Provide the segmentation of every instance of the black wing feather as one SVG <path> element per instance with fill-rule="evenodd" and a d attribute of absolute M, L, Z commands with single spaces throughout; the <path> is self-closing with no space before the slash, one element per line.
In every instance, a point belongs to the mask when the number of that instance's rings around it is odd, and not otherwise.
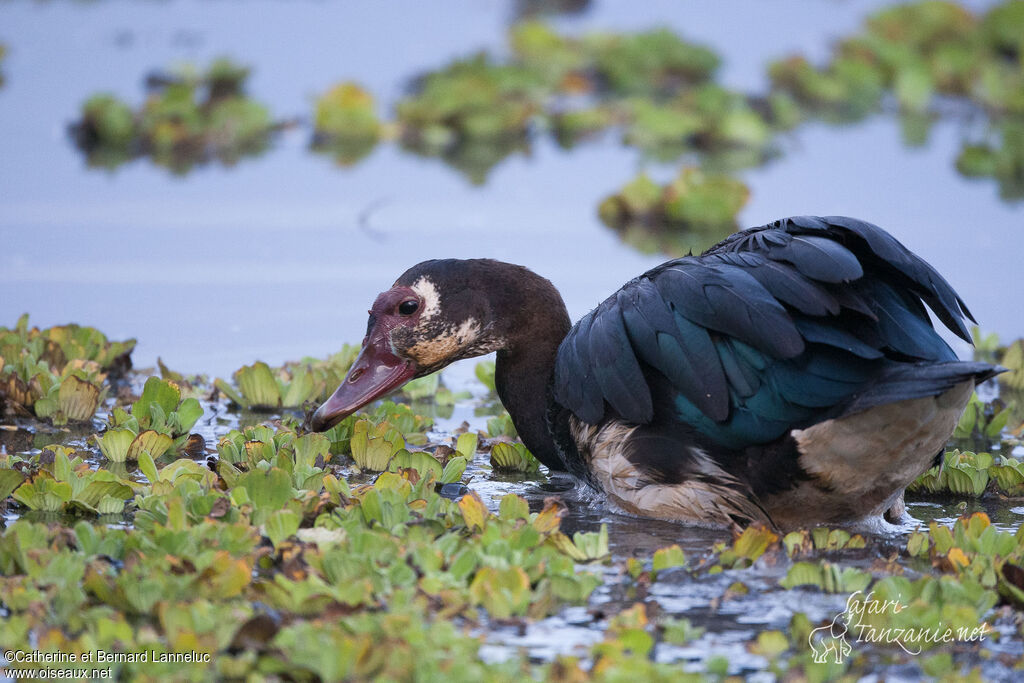
<path fill-rule="evenodd" d="M 650 392 L 629 339 L 623 326 L 621 311 L 616 301 L 610 299 L 606 304 L 611 310 L 595 313 L 589 336 L 590 364 L 604 400 L 626 421 L 637 423 L 648 423 L 654 415 Z"/>
<path fill-rule="evenodd" d="M 951 330 L 967 339 L 964 317 L 974 320 L 951 286 L 931 267 L 875 225 L 849 218 L 800 216 L 735 234 L 702 254 L 668 262 L 635 279 L 585 317 L 570 332 L 559 348 L 552 390 L 555 400 L 586 423 L 598 424 L 609 409 L 628 422 L 643 424 L 669 416 L 731 447 L 767 442 L 812 416 L 815 410 L 844 405 L 866 386 L 898 368 L 956 361 L 955 355 L 932 328 L 924 304 Z M 907 382 L 918 390 L 929 382 L 914 384 L 910 369 Z"/>

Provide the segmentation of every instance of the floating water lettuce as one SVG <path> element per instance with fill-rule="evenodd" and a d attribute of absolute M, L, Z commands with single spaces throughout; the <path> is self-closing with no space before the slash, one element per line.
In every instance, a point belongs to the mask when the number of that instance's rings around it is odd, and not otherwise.
<path fill-rule="evenodd" d="M 471 58 L 452 62 L 446 68 L 424 75 L 416 85 L 412 94 L 396 105 L 396 114 L 404 129 L 404 136 L 422 146 L 430 148 L 442 148 L 463 139 L 498 139 L 524 135 L 530 121 L 541 109 L 546 91 L 542 80 L 532 71 L 517 65 L 497 64 L 483 53 Z"/>
<path fill-rule="evenodd" d="M 987 591 L 982 604 L 990 607 L 996 600 L 993 589 L 1010 602 L 1024 605 L 1024 586 L 1018 582 L 1017 568 L 1024 566 L 1024 532 L 1011 533 L 997 529 L 985 513 L 976 513 L 958 519 L 952 529 L 932 521 L 927 532 L 914 532 L 907 541 L 907 552 L 913 556 L 930 558 L 933 564 L 944 571 L 955 573 L 965 587 L 975 586 L 979 589 Z"/>
<path fill-rule="evenodd" d="M 31 410 L 38 418 L 51 420 L 56 426 L 72 422 L 90 421 L 105 397 L 108 390 L 104 384 L 106 376 L 93 361 L 71 361 L 58 373 L 52 372 L 46 361 L 33 360 L 30 356 L 24 355 L 10 363 L 0 357 L 0 397 L 11 406 Z"/>
<path fill-rule="evenodd" d="M 91 97 L 83 105 L 80 119 L 71 128 L 76 143 L 94 165 L 115 166 L 139 156 L 151 156 L 157 163 L 185 173 L 192 165 L 216 159 L 229 165 L 244 155 L 259 153 L 266 147 L 275 126 L 266 107 L 248 98 L 243 90 L 249 69 L 225 59 L 217 59 L 201 74 L 193 68 L 184 68 L 173 74 L 155 74 L 148 79 L 149 96 L 137 112 L 111 95 L 103 93 Z"/>
<path fill-rule="evenodd" d="M 551 124 L 555 138 L 560 146 L 566 149 L 571 149 L 579 142 L 593 137 L 620 121 L 621 116 L 614 108 L 606 106 L 589 107 L 556 112 L 551 115 Z"/>
<path fill-rule="evenodd" d="M 943 110 L 936 106 L 938 96 L 967 99 L 988 115 L 991 126 L 984 138 L 965 141 L 955 166 L 966 176 L 996 177 L 1000 184 L 1000 195 L 1008 201 L 1023 198 L 1024 138 L 1017 116 L 1024 111 L 1024 72 L 1019 65 L 1021 50 L 1019 36 L 1024 29 L 1024 5 L 1018 0 L 1012 0 L 994 5 L 981 15 L 955 3 L 929 0 L 882 9 L 868 18 L 862 31 L 836 44 L 829 62 L 815 67 L 802 56 L 793 56 L 774 63 L 769 70 L 775 92 L 791 94 L 812 113 L 843 120 L 860 118 L 879 107 L 888 95 L 912 121 L 925 122 Z M 919 143 L 927 136 L 927 123 L 921 135 L 911 136 Z"/>
<path fill-rule="evenodd" d="M 444 469 L 441 463 L 429 453 L 422 451 L 409 451 L 401 448 L 393 454 L 388 463 L 388 470 L 396 472 L 400 469 L 413 469 L 422 477 L 429 477 L 440 483 Z"/>
<path fill-rule="evenodd" d="M 989 479 L 988 469 L 993 463 L 992 455 L 986 453 L 962 452 L 958 450 L 945 452 L 943 466 L 933 467 L 920 476 L 906 490 L 911 491 L 920 491 L 936 494 L 949 493 L 973 497 L 981 496 L 987 487 Z"/>
<path fill-rule="evenodd" d="M 818 70 L 803 57 L 795 56 L 772 64 L 768 70 L 774 88 L 790 95 L 799 102 L 820 114 L 837 116 L 842 120 L 858 120 L 877 107 L 883 93 L 884 84 L 881 75 L 869 64 L 863 61 L 849 58 L 838 58 L 824 70 Z"/>
<path fill-rule="evenodd" d="M 479 438 L 477 434 L 472 432 L 467 432 L 458 436 L 455 447 L 456 452 L 462 456 L 470 460 L 475 456 L 478 446 Z"/>
<path fill-rule="evenodd" d="M 495 392 L 495 375 L 496 365 L 494 361 L 480 361 L 475 365 L 474 372 L 477 379 L 491 392 Z"/>
<path fill-rule="evenodd" d="M 988 468 L 988 474 L 994 482 L 999 492 L 1009 497 L 1024 497 L 1024 463 L 1016 459 L 1005 457 L 998 457 L 993 465 Z"/>
<path fill-rule="evenodd" d="M 238 388 L 237 391 L 225 381 L 219 378 L 214 381 L 215 386 L 236 404 L 248 409 L 273 411 L 285 407 L 299 407 L 305 402 L 313 400 L 318 394 L 316 382 L 311 372 L 306 368 L 299 368 L 289 375 L 280 371 L 275 375 L 266 363 L 259 361 L 250 366 L 244 366 L 235 372 L 233 377 Z"/>
<path fill-rule="evenodd" d="M 486 433 L 490 438 L 504 437 L 512 439 L 517 438 L 518 434 L 510 416 L 504 410 L 502 413 L 487 420 L 487 428 Z"/>
<path fill-rule="evenodd" d="M 483 53 L 467 59 L 458 60 L 439 70 L 425 74 L 414 84 L 411 94 L 396 105 L 395 111 L 401 132 L 400 137 L 403 147 L 419 154 L 442 157 L 451 165 L 465 172 L 473 183 L 483 183 L 490 169 L 507 156 L 526 147 L 530 124 L 541 112 L 549 90 L 536 72 L 515 64 L 498 64 Z"/>
<path fill-rule="evenodd" d="M 613 91 L 624 93 L 646 92 L 655 94 L 676 91 L 681 87 L 706 81 L 712 77 L 720 62 L 719 57 L 708 48 L 685 41 L 667 29 L 658 29 L 649 32 L 627 35 L 595 34 L 587 38 L 599 76 L 606 81 Z"/>
<path fill-rule="evenodd" d="M 653 555 L 651 568 L 655 575 L 660 571 L 676 567 L 686 566 L 686 557 L 684 552 L 678 545 L 674 545 L 658 549 Z"/>
<path fill-rule="evenodd" d="M 275 411 L 284 408 L 298 408 L 308 403 L 325 401 L 343 379 L 359 351 L 359 347 L 345 344 L 340 351 L 324 359 L 304 358 L 299 361 L 286 363 L 280 367 L 272 368 L 262 361 L 241 368 L 233 374 L 234 385 L 218 377 L 213 385 L 235 404 L 245 409 Z"/>
<path fill-rule="evenodd" d="M 96 442 L 104 456 L 112 462 L 119 463 L 127 461 L 136 461 L 145 453 L 154 458 L 159 458 L 173 446 L 173 439 L 169 436 L 153 430 L 138 430 L 126 425 L 130 418 L 120 426 L 112 426 L 101 436 L 96 437 Z"/>
<path fill-rule="evenodd" d="M 602 524 L 599 532 L 576 532 L 571 539 L 561 532 L 553 533 L 549 540 L 563 553 L 574 560 L 580 562 L 588 562 L 608 559 L 609 553 L 608 530 L 606 524 Z"/>
<path fill-rule="evenodd" d="M 1011 389 L 1017 391 L 1024 391 L 1024 339 L 1018 339 L 1008 345 L 1002 353 L 1000 359 L 1000 364 L 1007 368 L 1008 372 L 1004 373 L 999 376 L 999 381 Z"/>
<path fill-rule="evenodd" d="M 687 41 L 665 28 L 633 34 L 596 33 L 577 37 L 562 36 L 541 22 L 530 21 L 510 30 L 511 59 L 499 61 L 483 53 L 453 62 L 443 68 L 426 73 L 414 82 L 409 96 L 398 103 L 396 110 L 403 145 L 416 153 L 441 157 L 467 174 L 473 182 L 482 182 L 491 168 L 509 154 L 528 147 L 536 132 L 550 130 L 564 147 L 611 127 L 622 127 L 625 142 L 663 160 L 694 152 L 715 158 L 719 168 L 738 168 L 761 164 L 771 156 L 774 132 L 791 128 L 800 117 L 791 98 L 779 91 L 763 97 L 752 97 L 726 89 L 711 82 L 720 60 L 712 50 Z"/>
<path fill-rule="evenodd" d="M 749 198 L 749 191 L 743 183 L 727 176 L 707 173 L 695 168 L 684 168 L 675 180 L 665 186 L 660 186 L 643 173 L 625 186 L 618 194 L 608 197 L 602 202 L 599 212 L 605 223 L 614 226 L 631 222 L 660 223 L 693 228 L 716 227 L 735 228 L 737 215 Z"/>
<path fill-rule="evenodd" d="M 191 430 L 204 411 L 195 397 L 182 399 L 177 383 L 152 376 L 146 380 L 141 397 L 132 405 L 130 413 L 116 406 L 108 418 L 106 431 L 95 439 L 105 457 L 113 462 L 136 461 L 144 450 L 152 458 L 158 458 L 170 449 L 179 450 L 189 437 Z"/>
<path fill-rule="evenodd" d="M 659 159 L 672 160 L 689 151 L 714 152 L 743 149 L 753 151 L 746 162 L 737 166 L 758 165 L 770 156 L 774 129 L 772 116 L 761 112 L 763 107 L 752 99 L 714 84 L 705 84 L 687 91 L 666 102 L 659 102 L 637 98 L 627 100 L 621 108 L 625 122 L 624 141 L 642 149 Z"/>
<path fill-rule="evenodd" d="M 740 181 L 725 175 L 707 172 L 694 168 L 683 168 L 675 180 L 664 186 L 658 184 L 642 173 L 616 194 L 606 198 L 599 207 L 599 215 L 606 224 L 626 234 L 636 225 L 644 239 L 652 239 L 654 248 L 662 248 L 672 253 L 700 251 L 720 240 L 737 228 L 737 215 L 749 199 L 749 189 Z"/>
<path fill-rule="evenodd" d="M 561 90 L 570 91 L 588 90 L 592 88 L 588 72 L 591 68 L 589 56 L 575 40 L 559 34 L 541 20 L 523 21 L 513 26 L 509 33 L 509 44 L 519 62 L 541 75 L 548 84 Z"/>
<path fill-rule="evenodd" d="M 723 543 L 714 545 L 719 554 L 719 568 L 743 568 L 748 567 L 770 549 L 777 546 L 780 537 L 774 532 L 761 525 L 756 524 L 739 531 L 734 531 L 732 545 L 727 545 Z"/>
<path fill-rule="evenodd" d="M 788 570 L 786 577 L 779 583 L 783 587 L 789 589 L 799 586 L 813 586 L 830 593 L 853 593 L 857 591 L 863 591 L 870 583 L 872 578 L 870 573 L 851 567 L 843 568 L 826 560 L 819 563 L 801 562 L 796 563 Z"/>
<path fill-rule="evenodd" d="M 252 471 L 260 469 L 278 468 L 290 475 L 296 487 L 319 491 L 322 485 L 326 464 L 332 459 L 329 439 L 325 434 L 312 433 L 299 436 L 294 431 L 276 430 L 264 425 L 231 431 L 218 442 L 218 453 L 224 466 L 219 471 L 222 477 L 236 479 L 242 471 Z"/>
<path fill-rule="evenodd" d="M 351 455 L 350 443 L 356 423 L 365 420 L 376 426 L 386 422 L 403 437 L 404 443 L 421 446 L 426 445 L 427 441 L 426 433 L 434 422 L 428 417 L 420 414 L 407 404 L 382 401 L 370 412 L 362 412 L 348 417 L 324 433 L 331 443 L 330 452 L 341 455 Z"/>
<path fill-rule="evenodd" d="M 866 542 L 863 536 L 856 534 L 852 535 L 843 529 L 831 529 L 824 527 L 818 527 L 809 531 L 805 530 L 794 531 L 787 534 L 781 539 L 788 555 L 792 557 L 810 554 L 815 551 L 831 551 L 862 548 L 866 547 Z"/>
<path fill-rule="evenodd" d="M 104 383 L 108 373 L 120 374 L 131 367 L 130 355 L 136 341 L 111 342 L 97 329 L 75 325 L 56 326 L 42 330 L 28 327 L 28 316 L 24 314 L 13 328 L 0 327 L 0 400 L 11 409 L 32 410 L 39 418 L 48 419 L 59 425 L 72 421 L 89 421 L 106 396 L 107 389 Z"/>
<path fill-rule="evenodd" d="M 533 21 L 520 24 L 511 31 L 510 44 L 519 62 L 543 75 L 550 85 L 564 91 L 575 92 L 595 90 L 618 94 L 665 95 L 710 79 L 719 65 L 719 57 L 708 48 L 686 41 L 667 29 L 660 29 L 632 34 L 592 33 L 577 39 L 560 35 L 541 22 Z"/>
<path fill-rule="evenodd" d="M 840 43 L 831 62 L 826 68 L 818 70 L 799 57 L 776 63 L 771 70 L 774 86 L 789 90 L 801 100 L 813 105 L 844 108 L 851 112 L 863 113 L 875 107 L 885 88 L 891 88 L 901 106 L 911 110 L 927 108 L 934 92 L 958 93 L 967 92 L 974 63 L 972 37 L 976 23 L 970 12 L 955 4 L 943 2 L 919 2 L 881 10 L 868 18 L 864 32 Z"/>
<path fill-rule="evenodd" d="M 986 177 L 995 178 L 999 183 L 1000 196 L 1005 200 L 1018 200 L 1024 197 L 1024 125 L 1017 119 L 1006 119 L 991 127 L 986 133 L 984 139 L 965 142 L 956 161 L 956 168 L 963 175 L 969 177 Z M 1020 87 L 1024 93 L 1024 83 Z"/>
<path fill-rule="evenodd" d="M 90 97 L 82 106 L 82 119 L 80 125 L 80 144 L 87 147 L 102 148 L 102 154 L 113 160 L 130 158 L 132 151 L 132 145 L 139 133 L 134 114 L 129 106 L 119 100 L 112 94 L 102 93 Z"/>
<path fill-rule="evenodd" d="M 993 402 L 982 402 L 974 392 L 952 436 L 957 439 L 972 439 L 984 442 L 998 441 L 1002 430 L 1006 427 L 1009 417 L 1013 411 L 1013 404 L 1007 405 L 1001 401 Z"/>
<path fill-rule="evenodd" d="M 62 447 L 56 447 L 51 450 L 54 456 L 52 470 L 40 469 L 17 488 L 12 495 L 14 499 L 31 510 L 47 512 L 82 512 L 94 514 L 115 514 L 123 512 L 125 501 L 134 496 L 133 488 L 109 471 L 91 469 L 77 456 L 71 457 L 72 450 Z"/>
<path fill-rule="evenodd" d="M 522 473 L 531 474 L 539 471 L 540 463 L 526 448 L 521 442 L 497 442 L 492 445 L 490 455 L 490 462 L 495 471 L 501 473 Z"/>
<path fill-rule="evenodd" d="M 392 458 L 403 449 L 405 442 L 401 433 L 385 421 L 375 425 L 367 420 L 360 420 L 355 423 L 350 443 L 351 455 L 361 470 L 375 472 L 382 472 L 387 470 Z"/>
<path fill-rule="evenodd" d="M 568 537 L 560 528 L 561 506 L 552 501 L 539 514 L 513 493 L 487 504 L 476 494 L 455 502 L 439 495 L 430 454 L 399 451 L 391 458 L 395 471 L 382 473 L 371 483 L 345 482 L 330 456 L 331 439 L 321 434 L 298 435 L 288 426 L 261 426 L 228 433 L 216 470 L 185 458 L 161 466 L 145 453 L 138 466 L 146 481 L 123 482 L 134 495 L 132 526 L 80 523 L 69 529 L 18 519 L 0 532 L 0 572 L 3 576 L 5 618 L 0 621 L 0 640 L 38 643 L 41 651 L 71 652 L 80 643 L 111 650 L 168 653 L 195 650 L 210 655 L 211 662 L 119 663 L 122 676 L 257 677 L 273 672 L 335 680 L 353 678 L 492 680 L 619 678 L 678 680 L 684 673 L 661 643 L 691 643 L 701 629 L 661 614 L 648 599 L 627 597 L 623 605 L 599 601 L 608 615 L 606 633 L 578 660 L 569 657 L 541 664 L 515 653 L 499 664 L 481 657 L 479 637 L 465 631 L 465 624 L 505 619 L 537 620 L 560 612 L 565 604 L 583 605 L 603 579 L 578 564 L 607 554 L 607 530 Z M 999 594 L 1012 601 L 1014 567 L 1021 566 L 1016 536 L 964 523 L 964 540 L 936 529 L 933 547 L 940 570 L 963 573 L 912 585 L 881 585 L 886 596 L 906 601 L 914 619 L 897 614 L 899 628 L 947 622 L 981 624 Z M 771 628 L 747 648 L 777 663 L 778 671 L 822 673 L 804 658 L 810 623 L 787 640 Z M 777 534 L 753 527 L 721 551 L 739 568 L 779 547 Z M 90 469 L 65 451 L 62 460 L 54 449 L 54 481 L 89 476 Z M 799 539 L 825 549 L 855 546 L 839 531 L 811 531 Z M 656 571 L 686 564 L 679 546 L 656 551 L 650 566 Z M 703 663 L 692 677 L 725 676 L 730 667 L 718 659 Z M 43 484 L 30 495 L 47 506 L 64 495 Z M 454 443 L 459 454 L 475 452 L 475 434 L 465 433 Z M 367 418 L 350 418 L 349 426 L 386 419 L 386 403 Z M 865 572 L 838 570 L 836 585 L 861 580 Z M 980 557 L 1004 557 L 989 589 L 989 567 Z M 60 508 L 93 513 L 71 502 Z M 959 547 L 968 561 L 965 566 L 953 548 Z M 465 457 L 452 455 L 444 469 Z M 767 561 L 786 559 L 776 552 Z"/>
<path fill-rule="evenodd" d="M 370 153 L 381 137 L 382 125 L 377 113 L 373 96 L 356 83 L 346 82 L 335 85 L 316 100 L 314 114 L 314 136 L 312 146 L 315 150 L 329 153 L 342 165 L 351 165 Z"/>
<path fill-rule="evenodd" d="M 1000 456 L 994 458 L 990 453 L 977 453 L 955 449 L 945 453 L 942 467 L 933 467 L 923 474 L 908 487 L 908 491 L 924 492 L 934 494 L 952 494 L 971 497 L 981 497 L 990 487 L 1007 496 L 1017 496 L 1024 495 L 1024 467 L 1019 460 L 1010 457 Z"/>

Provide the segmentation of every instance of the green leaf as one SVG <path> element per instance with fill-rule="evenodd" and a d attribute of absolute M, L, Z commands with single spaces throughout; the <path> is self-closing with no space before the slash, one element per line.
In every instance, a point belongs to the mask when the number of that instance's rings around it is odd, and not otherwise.
<path fill-rule="evenodd" d="M 496 472 L 521 473 L 535 473 L 539 471 L 540 464 L 534 456 L 528 452 L 524 445 L 519 443 L 498 442 L 493 445 L 490 454 L 490 463 Z"/>
<path fill-rule="evenodd" d="M 780 631 L 776 630 L 760 631 L 752 648 L 752 652 L 773 660 L 785 651 L 789 649 L 789 643 L 785 635 Z"/>
<path fill-rule="evenodd" d="M 434 481 L 440 481 L 443 471 L 441 464 L 430 454 L 420 451 L 410 452 L 403 449 L 396 453 L 389 463 L 388 470 L 395 473 L 400 468 L 413 468 L 424 478 L 432 477 Z"/>
<path fill-rule="evenodd" d="M 18 470 L 8 469 L 0 469 L 0 501 L 6 500 L 6 498 L 12 494 L 14 490 L 20 486 L 25 479 L 25 475 Z"/>
<path fill-rule="evenodd" d="M 674 567 L 685 566 L 686 562 L 685 554 L 678 544 L 660 549 L 654 552 L 652 563 L 652 568 L 655 572 Z"/>
<path fill-rule="evenodd" d="M 58 393 L 59 410 L 68 421 L 86 421 L 91 420 L 99 405 L 101 394 L 100 387 L 90 382 L 71 375 L 62 380 Z"/>
<path fill-rule="evenodd" d="M 138 456 L 138 465 L 140 470 L 151 484 L 155 484 L 159 479 L 158 471 L 153 458 L 148 451 L 142 451 Z"/>
<path fill-rule="evenodd" d="M 251 403 L 238 391 L 227 382 L 220 378 L 214 379 L 214 386 L 222 393 L 233 403 L 243 408 L 247 408 L 251 407 Z"/>
<path fill-rule="evenodd" d="M 120 499 L 108 496 L 100 500 L 95 507 L 99 514 L 119 514 L 123 512 L 125 505 L 125 500 Z"/>
<path fill-rule="evenodd" d="M 478 435 L 474 432 L 466 432 L 458 437 L 456 444 L 456 451 L 470 460 L 474 457 L 477 451 L 478 441 Z"/>
<path fill-rule="evenodd" d="M 502 520 L 511 521 L 518 519 L 528 520 L 530 515 L 528 503 L 525 499 L 515 494 L 509 493 L 501 499 L 499 507 L 499 515 Z"/>
<path fill-rule="evenodd" d="M 203 409 L 197 399 L 190 397 L 183 401 L 177 410 L 179 434 L 184 434 L 190 431 L 203 414 Z"/>
<path fill-rule="evenodd" d="M 265 533 L 275 547 L 298 531 L 301 520 L 298 514 L 292 510 L 284 509 L 272 513 L 267 519 L 264 525 Z"/>
<path fill-rule="evenodd" d="M 154 376 L 147 379 L 140 397 L 132 406 L 132 414 L 136 417 L 143 428 L 148 428 L 151 423 L 152 406 L 158 406 L 165 416 L 175 411 L 180 400 L 180 390 L 172 383 Z"/>
<path fill-rule="evenodd" d="M 495 371 L 496 365 L 494 361 L 481 361 L 475 365 L 475 374 L 478 380 L 491 392 L 495 392 Z"/>
<path fill-rule="evenodd" d="M 530 579 L 522 568 L 513 566 L 503 569 L 492 567 L 483 567 L 478 571 L 469 588 L 470 595 L 476 604 L 483 605 L 494 619 L 508 618 L 515 614 L 522 614 L 529 604 L 530 594 Z"/>
<path fill-rule="evenodd" d="M 465 456 L 453 456 L 446 464 L 439 480 L 440 483 L 445 484 L 456 483 L 460 481 L 466 469 L 468 462 Z"/>
<path fill-rule="evenodd" d="M 70 461 L 65 453 L 59 450 L 55 455 L 53 470 L 55 479 L 59 481 L 71 481 L 71 468 Z"/>
<path fill-rule="evenodd" d="M 312 373 L 305 367 L 301 367 L 294 372 L 291 380 L 284 392 L 282 398 L 282 405 L 285 407 L 298 407 L 313 397 L 315 389 Z"/>
<path fill-rule="evenodd" d="M 293 496 L 291 478 L 288 473 L 279 468 L 272 468 L 267 471 L 256 470 L 248 472 L 239 477 L 236 483 L 236 488 L 245 488 L 253 505 L 266 510 L 280 510 Z"/>
<path fill-rule="evenodd" d="M 101 451 L 106 458 L 112 462 L 120 463 L 126 461 L 129 449 L 137 434 L 128 429 L 109 429 L 101 436 L 96 439 Z"/>
<path fill-rule="evenodd" d="M 141 453 L 147 453 L 154 459 L 158 458 L 166 452 L 173 443 L 173 439 L 169 436 L 165 434 L 160 434 L 153 430 L 146 430 L 137 435 L 128 449 L 127 456 L 128 460 L 141 460 Z"/>
<path fill-rule="evenodd" d="M 107 498 L 123 501 L 132 497 L 133 492 L 130 486 L 112 481 L 93 481 L 85 488 L 83 492 L 76 497 L 77 500 L 86 504 L 93 508 L 97 508 L 102 499 Z"/>
<path fill-rule="evenodd" d="M 243 396 L 251 406 L 272 409 L 280 406 L 280 391 L 277 383 L 268 365 L 261 361 L 252 365 L 241 368 L 235 374 L 235 379 Z"/>

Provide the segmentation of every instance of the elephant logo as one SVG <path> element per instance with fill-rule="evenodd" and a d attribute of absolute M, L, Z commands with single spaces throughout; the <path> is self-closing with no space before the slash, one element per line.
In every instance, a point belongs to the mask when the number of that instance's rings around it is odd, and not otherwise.
<path fill-rule="evenodd" d="M 847 626 L 843 619 L 844 613 L 839 613 L 829 625 L 820 627 L 811 631 L 808 637 L 808 643 L 813 653 L 814 663 L 824 663 L 828 661 L 829 654 L 831 653 L 836 664 L 841 664 L 853 649 L 846 638 Z"/>

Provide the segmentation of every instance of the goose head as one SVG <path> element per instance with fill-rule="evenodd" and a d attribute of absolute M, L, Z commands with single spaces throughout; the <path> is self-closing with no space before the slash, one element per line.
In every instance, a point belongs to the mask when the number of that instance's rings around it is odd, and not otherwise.
<path fill-rule="evenodd" d="M 484 259 L 464 260 L 447 259 L 427 261 L 414 266 L 399 277 L 391 288 L 377 296 L 370 310 L 366 333 L 360 352 L 340 386 L 318 409 L 309 422 L 316 432 L 328 429 L 363 406 L 396 390 L 410 380 L 433 373 L 458 360 L 492 352 L 504 346 L 505 338 L 499 331 L 503 326 L 491 306 L 496 294 L 492 290 L 498 280 L 487 275 L 505 264 Z"/>

